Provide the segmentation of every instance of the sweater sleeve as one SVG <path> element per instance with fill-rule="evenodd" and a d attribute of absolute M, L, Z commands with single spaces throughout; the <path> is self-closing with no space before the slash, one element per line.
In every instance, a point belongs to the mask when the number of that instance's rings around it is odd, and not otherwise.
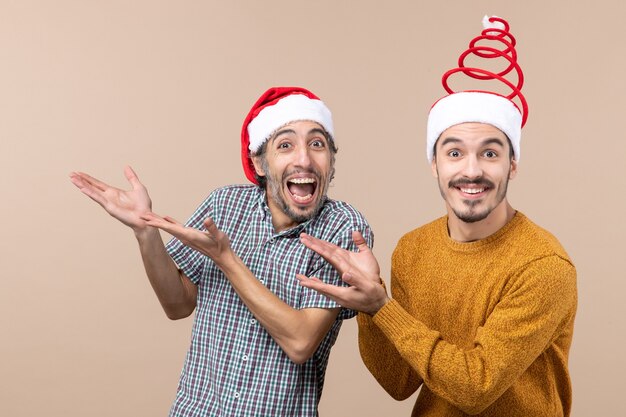
<path fill-rule="evenodd" d="M 374 323 L 370 316 L 360 312 L 357 317 L 359 333 L 359 348 L 362 360 L 370 372 L 378 382 L 387 392 L 390 396 L 397 400 L 403 400 L 411 396 L 422 385 L 422 378 L 400 354 L 396 348 L 385 335 Z"/>
<path fill-rule="evenodd" d="M 469 414 L 478 414 L 504 393 L 513 383 L 556 338 L 575 312 L 576 304 L 576 273 L 572 264 L 557 255 L 542 258 L 529 263 L 511 279 L 500 300 L 483 325 L 477 329 L 471 349 L 463 349 L 444 340 L 438 332 L 429 328 L 418 318 L 411 316 L 395 299 L 388 303 L 371 319 L 381 333 L 371 332 L 373 342 L 386 338 L 393 344 L 401 356 L 421 377 L 432 392 Z M 393 358 L 389 367 L 397 363 L 399 359 Z M 387 378 L 394 377 L 391 371 Z"/>

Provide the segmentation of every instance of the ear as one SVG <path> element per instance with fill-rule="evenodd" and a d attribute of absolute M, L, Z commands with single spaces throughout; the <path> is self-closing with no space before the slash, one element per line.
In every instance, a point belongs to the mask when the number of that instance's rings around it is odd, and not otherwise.
<path fill-rule="evenodd" d="M 432 174 L 434 178 L 438 178 L 438 173 L 436 163 L 436 157 L 433 157 L 431 164 L 431 168 Z"/>
<path fill-rule="evenodd" d="M 251 159 L 255 169 L 256 173 L 260 176 L 265 176 L 266 174 L 262 168 L 262 164 L 260 160 L 260 157 L 256 156 L 252 156 Z"/>
<path fill-rule="evenodd" d="M 509 180 L 511 180 L 515 178 L 517 174 L 517 169 L 518 165 L 517 160 L 513 159 L 512 158 L 509 174 Z"/>

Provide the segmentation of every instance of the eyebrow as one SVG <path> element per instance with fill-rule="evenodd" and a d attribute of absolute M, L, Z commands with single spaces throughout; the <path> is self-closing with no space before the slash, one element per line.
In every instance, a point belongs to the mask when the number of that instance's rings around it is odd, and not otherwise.
<path fill-rule="evenodd" d="M 295 130 L 289 128 L 285 128 L 278 131 L 273 135 L 273 139 L 274 139 L 283 134 L 289 133 L 294 134 L 296 134 Z M 319 134 L 325 137 L 326 137 L 326 133 L 323 129 L 319 128 L 314 128 L 307 132 L 307 136 L 309 136 L 315 133 Z"/>
<path fill-rule="evenodd" d="M 489 138 L 482 141 L 481 146 L 484 146 L 494 144 L 501 145 L 499 146 L 504 147 L 504 143 L 501 139 L 497 138 Z M 446 137 L 441 144 L 442 147 L 448 144 L 453 143 L 461 143 L 462 141 L 463 140 L 453 137 Z"/>

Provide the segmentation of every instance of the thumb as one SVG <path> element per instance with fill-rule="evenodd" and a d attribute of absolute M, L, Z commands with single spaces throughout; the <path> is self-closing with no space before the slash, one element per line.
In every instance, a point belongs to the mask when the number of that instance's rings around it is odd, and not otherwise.
<path fill-rule="evenodd" d="M 126 166 L 124 170 L 124 174 L 134 190 L 135 190 L 139 188 L 144 186 L 143 185 L 139 180 L 137 175 L 133 169 L 129 166 Z"/>
<path fill-rule="evenodd" d="M 359 251 L 359 252 L 368 251 L 370 250 L 365 239 L 361 233 L 361 232 L 356 230 L 352 232 L 352 238 L 354 243 L 357 247 Z"/>
<path fill-rule="evenodd" d="M 208 232 L 213 235 L 216 236 L 220 231 L 211 217 L 207 217 L 203 222 L 203 224 Z"/>

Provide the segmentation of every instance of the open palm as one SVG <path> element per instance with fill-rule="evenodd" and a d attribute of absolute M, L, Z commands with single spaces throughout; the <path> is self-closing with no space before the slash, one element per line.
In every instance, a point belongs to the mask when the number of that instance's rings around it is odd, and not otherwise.
<path fill-rule="evenodd" d="M 124 224 L 134 229 L 146 227 L 147 223 L 140 217 L 144 214 L 151 211 L 151 201 L 146 188 L 139 180 L 135 172 L 130 167 L 126 167 L 124 173 L 131 186 L 131 190 L 124 190 L 113 187 L 87 174 L 80 172 L 73 172 L 70 176 L 71 182 L 85 194 L 104 208 L 106 212 Z"/>

